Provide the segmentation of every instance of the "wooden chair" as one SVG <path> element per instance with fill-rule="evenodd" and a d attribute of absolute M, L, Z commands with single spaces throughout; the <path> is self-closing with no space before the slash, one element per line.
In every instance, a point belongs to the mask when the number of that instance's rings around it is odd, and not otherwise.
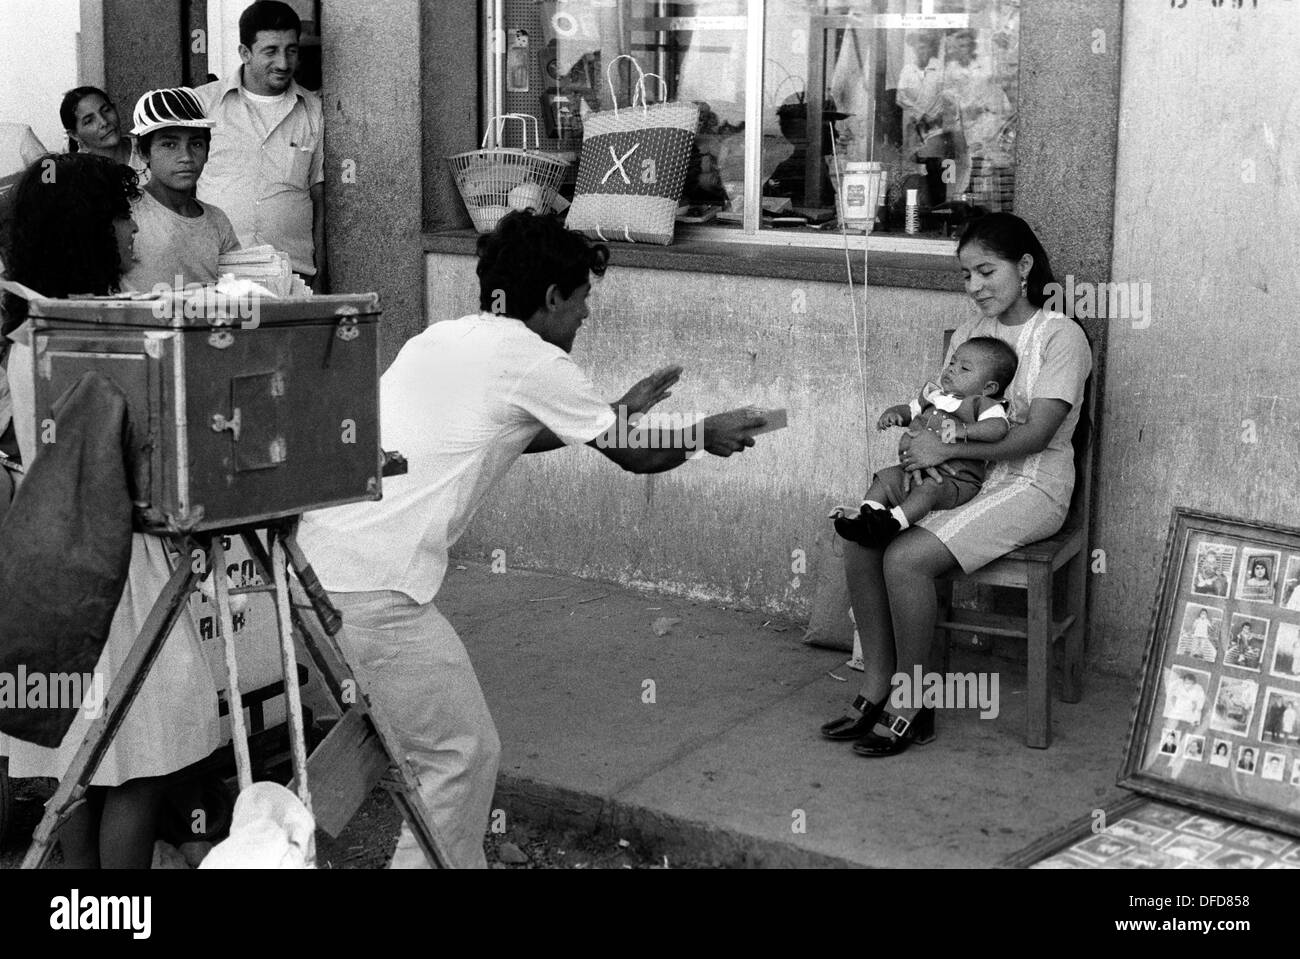
<path fill-rule="evenodd" d="M 1085 385 L 1084 410 L 1074 435 L 1076 479 L 1070 508 L 1062 529 L 1052 537 L 1021 547 L 969 575 L 957 570 L 936 582 L 939 605 L 935 636 L 943 643 L 943 672 L 948 673 L 950 636 L 953 631 L 1027 639 L 1026 745 L 1035 748 L 1048 748 L 1051 734 L 1051 676 L 1056 642 L 1063 639 L 1062 676 L 1062 701 L 1073 703 L 1081 700 L 1089 562 L 1088 537 L 1091 501 L 1091 477 L 1096 418 L 1097 347 L 1092 345 L 1093 371 Z M 958 581 L 1026 590 L 1027 613 L 1024 617 L 952 607 L 952 583 Z M 1065 584 L 1057 584 L 1058 573 L 1064 569 Z M 951 332 L 945 332 L 945 356 Z"/>

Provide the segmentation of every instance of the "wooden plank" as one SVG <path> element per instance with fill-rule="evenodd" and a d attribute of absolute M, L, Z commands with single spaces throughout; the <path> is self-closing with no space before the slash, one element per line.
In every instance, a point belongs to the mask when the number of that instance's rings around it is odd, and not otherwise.
<path fill-rule="evenodd" d="M 312 809 L 318 826 L 332 837 L 337 838 L 390 767 L 388 754 L 363 710 L 355 708 L 348 710 L 307 760 L 307 781 L 312 784 Z M 289 788 L 297 793 L 298 783 L 296 776 Z"/>
<path fill-rule="evenodd" d="M 1026 708 L 1026 743 L 1033 748 L 1046 748 L 1050 745 L 1051 723 L 1051 670 L 1053 647 L 1051 632 L 1052 586 L 1052 572 L 1046 565 L 1031 567 L 1028 600 L 1028 633 L 1027 650 L 1028 684 Z"/>

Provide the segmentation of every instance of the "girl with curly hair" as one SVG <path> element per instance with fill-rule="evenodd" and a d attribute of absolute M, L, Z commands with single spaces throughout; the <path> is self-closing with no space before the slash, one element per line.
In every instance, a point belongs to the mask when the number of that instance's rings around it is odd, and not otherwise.
<path fill-rule="evenodd" d="M 209 755 L 220 745 L 216 689 L 193 617 L 183 614 L 159 653 L 147 679 L 93 777 L 86 800 L 67 821 L 59 836 L 65 866 L 85 868 L 148 868 L 151 864 L 166 777 Z M 134 228 L 129 203 L 139 196 L 133 171 L 99 156 L 81 153 L 44 156 L 27 170 L 15 193 L 9 278 L 47 297 L 111 293 L 119 289 L 122 272 L 132 265 Z M 161 538 L 134 534 L 127 579 L 96 669 L 107 689 L 124 662 L 152 606 L 171 574 L 171 563 Z M 13 343 L 7 365 L 19 446 L 25 463 L 36 454 L 33 361 L 26 324 L 27 302 L 12 295 L 6 297 L 3 330 Z M 63 777 L 92 720 L 83 708 L 58 747 L 46 748 L 0 735 L 0 753 L 9 755 L 11 777 Z"/>

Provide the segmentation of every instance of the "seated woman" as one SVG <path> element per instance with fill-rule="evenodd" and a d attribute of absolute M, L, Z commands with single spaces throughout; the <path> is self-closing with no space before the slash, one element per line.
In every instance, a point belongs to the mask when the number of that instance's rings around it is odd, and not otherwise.
<path fill-rule="evenodd" d="M 182 613 L 94 775 L 86 802 L 74 812 L 59 834 L 65 867 L 149 868 L 165 776 L 204 758 L 220 745 L 217 692 L 193 618 Z M 13 253 L 7 277 L 44 295 L 107 294 L 118 290 L 123 272 L 132 265 L 134 229 L 129 203 L 139 196 L 132 170 L 92 154 L 72 153 L 42 158 L 25 173 L 14 198 Z M 150 611 L 173 569 L 162 538 L 133 534 L 128 575 L 95 671 L 109 689 Z M 3 333 L 14 342 L 6 364 L 22 462 L 30 464 L 36 453 L 33 364 L 26 324 L 27 302 L 9 294 L 5 299 Z M 62 777 L 87 732 L 91 716 L 83 708 L 57 748 L 47 748 L 0 735 L 0 755 L 9 755 L 9 774 L 14 777 Z M 54 176 L 46 176 L 46 163 L 53 163 Z"/>
<path fill-rule="evenodd" d="M 1010 432 L 999 442 L 944 442 L 931 432 L 903 436 L 899 462 L 906 471 L 925 471 L 954 459 L 984 460 L 991 464 L 984 486 L 970 502 L 950 510 L 933 512 L 882 548 L 845 543 L 845 564 L 851 603 L 860 635 L 865 669 L 864 682 L 849 714 L 821 727 L 826 739 L 855 740 L 855 754 L 884 757 L 903 751 L 911 742 L 928 742 L 934 736 L 934 709 L 886 708 L 893 676 L 925 669 L 938 611 L 934 580 L 959 567 L 968 574 L 1019 547 L 1057 533 L 1066 518 L 1075 481 L 1072 439 L 1079 417 L 1092 358 L 1085 333 L 1072 319 L 1043 309 L 1053 274 L 1041 243 L 1023 219 L 998 212 L 971 223 L 959 241 L 958 256 L 968 293 L 981 315 L 959 326 L 952 338 L 948 354 L 972 337 L 997 337 L 1015 349 L 1020 364 L 1008 390 Z"/>

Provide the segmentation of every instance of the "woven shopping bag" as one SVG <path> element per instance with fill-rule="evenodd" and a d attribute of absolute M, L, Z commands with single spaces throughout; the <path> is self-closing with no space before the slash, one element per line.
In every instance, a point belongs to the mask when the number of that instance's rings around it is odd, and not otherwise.
<path fill-rule="evenodd" d="M 633 58 L 623 54 L 608 65 L 607 78 L 615 102 L 612 110 L 595 113 L 586 117 L 574 199 L 567 218 L 567 227 L 599 239 L 668 245 L 673 238 L 677 209 L 684 185 L 700 113 L 695 103 L 646 103 L 645 83 L 647 76 Z M 638 73 L 631 106 L 619 108 L 611 71 L 619 59 L 631 59 Z"/>

